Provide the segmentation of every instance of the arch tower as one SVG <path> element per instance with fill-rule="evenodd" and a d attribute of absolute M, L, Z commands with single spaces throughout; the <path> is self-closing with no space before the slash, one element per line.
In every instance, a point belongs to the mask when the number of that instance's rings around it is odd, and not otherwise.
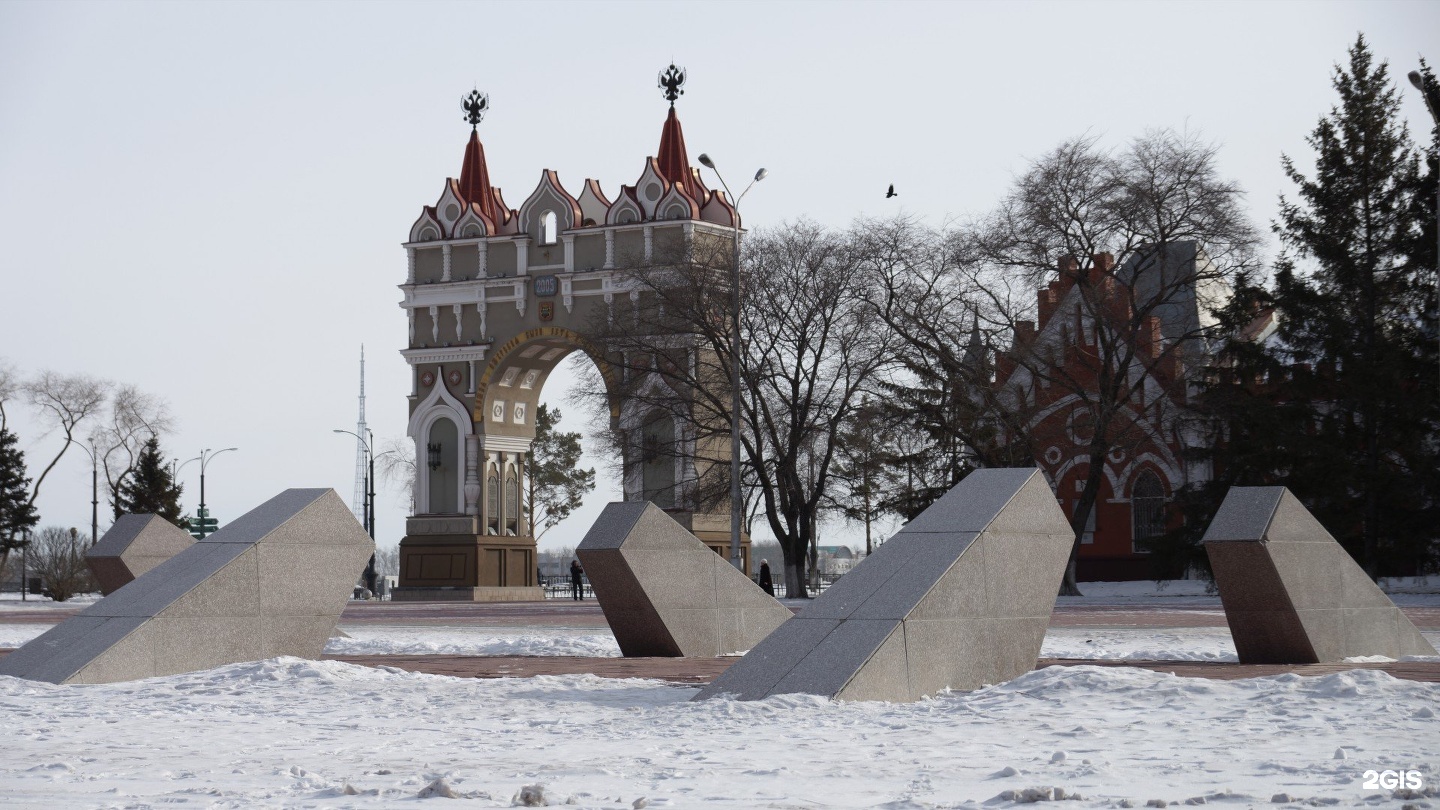
<path fill-rule="evenodd" d="M 518 601 L 544 598 L 537 581 L 536 544 L 523 507 L 529 456 L 541 392 L 550 373 L 572 352 L 583 351 L 597 366 L 606 383 L 612 427 L 636 435 L 636 446 L 625 445 L 624 500 L 651 500 L 728 559 L 729 513 L 701 510 L 688 494 L 697 478 L 724 467 L 711 457 L 697 466 L 693 453 L 668 453 L 659 464 L 644 455 L 643 440 L 659 438 L 685 448 L 687 428 L 682 419 L 663 425 L 623 394 L 621 366 L 585 337 L 587 324 L 612 313 L 641 294 L 626 271 L 700 235 L 729 241 L 740 226 L 738 214 L 722 192 L 709 190 L 687 159 L 680 123 L 672 102 L 656 156 L 647 158 L 638 180 L 607 195 L 597 180 L 588 179 L 572 194 L 553 170 L 542 170 L 537 186 L 518 209 L 511 209 L 492 182 L 477 127 L 488 107 L 488 97 L 475 91 L 464 102 L 472 130 L 458 179 L 447 179 L 435 204 L 424 207 L 404 244 L 408 266 L 401 305 L 409 320 L 408 347 L 401 352 L 412 370 L 408 433 L 414 443 L 417 474 L 413 509 L 401 544 L 398 600 Z M 748 571 L 749 550 L 746 538 L 741 551 Z"/>

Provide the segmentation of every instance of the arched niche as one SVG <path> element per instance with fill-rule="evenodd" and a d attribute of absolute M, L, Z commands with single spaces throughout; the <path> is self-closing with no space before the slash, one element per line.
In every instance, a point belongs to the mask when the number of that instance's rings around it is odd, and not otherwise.
<path fill-rule="evenodd" d="M 471 417 L 464 404 L 449 391 L 444 379 L 443 368 L 437 367 L 434 381 L 429 392 L 414 410 L 406 434 L 414 441 L 417 466 L 415 499 L 417 515 L 458 514 L 464 512 L 465 440 L 474 433 Z M 445 472 L 430 467 L 432 461 L 438 461 Z M 431 445 L 438 445 L 437 455 L 432 458 Z M 448 429 L 442 426 L 436 434 L 437 425 L 443 422 L 449 425 Z"/>
<path fill-rule="evenodd" d="M 430 514 L 459 514 L 463 503 L 461 491 L 463 484 L 463 453 L 458 425 L 446 415 L 431 422 L 426 436 L 425 475 L 427 479 L 425 513 Z"/>
<path fill-rule="evenodd" d="M 652 412 L 642 425 L 640 441 L 640 473 L 643 499 L 650 501 L 662 509 L 672 509 L 676 508 L 677 470 L 678 459 L 675 452 L 677 432 L 674 417 L 665 411 Z"/>

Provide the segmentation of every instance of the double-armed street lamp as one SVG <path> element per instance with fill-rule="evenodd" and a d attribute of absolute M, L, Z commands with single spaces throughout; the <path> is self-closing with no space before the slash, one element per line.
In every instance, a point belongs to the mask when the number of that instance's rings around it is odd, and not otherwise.
<path fill-rule="evenodd" d="M 233 447 L 211 452 L 209 448 L 203 449 L 198 459 L 201 463 L 200 484 L 200 504 L 198 510 L 198 516 L 202 523 L 209 517 L 205 502 L 205 478 L 208 465 L 215 457 L 225 452 L 237 450 L 238 448 Z"/>
<path fill-rule="evenodd" d="M 1422 75 L 1418 70 L 1413 70 L 1408 73 L 1409 82 L 1420 91 L 1435 126 L 1440 128 L 1440 94 L 1426 88 Z M 1436 262 L 1440 265 L 1440 182 L 1437 183 L 1436 200 L 1437 249 Z M 1437 266 L 1436 271 L 1437 316 L 1437 334 L 1440 334 L 1440 266 Z M 1437 155 L 1437 161 L 1440 161 L 1440 155 Z M 1440 170 L 1440 164 L 1437 164 L 1437 170 Z"/>
<path fill-rule="evenodd" d="M 365 482 L 365 501 L 362 509 L 364 516 L 364 527 L 373 541 L 375 540 L 375 510 L 373 432 L 367 429 L 368 439 L 352 431 L 333 428 L 332 433 L 351 435 L 359 441 L 365 450 L 368 464 Z M 373 551 L 364 574 L 366 587 L 372 594 L 376 592 L 377 576 L 375 555 Z"/>
<path fill-rule="evenodd" d="M 98 537 L 98 462 L 94 439 L 90 438 L 88 445 L 69 439 L 69 443 L 78 446 L 88 454 L 92 462 L 92 526 L 91 545 L 96 544 Z"/>
<path fill-rule="evenodd" d="M 762 167 L 738 197 L 733 194 L 711 158 L 703 152 L 698 159 L 701 164 L 713 171 L 728 195 L 733 199 L 732 207 L 736 220 L 733 224 L 731 311 L 732 353 L 731 376 L 731 494 L 731 563 L 739 570 L 744 571 L 744 562 L 741 556 L 741 523 L 743 504 L 741 493 L 740 468 L 741 442 L 740 423 L 741 403 L 740 398 L 741 352 L 740 309 L 740 235 L 739 206 L 742 199 L 754 185 L 766 177 L 768 172 Z"/>

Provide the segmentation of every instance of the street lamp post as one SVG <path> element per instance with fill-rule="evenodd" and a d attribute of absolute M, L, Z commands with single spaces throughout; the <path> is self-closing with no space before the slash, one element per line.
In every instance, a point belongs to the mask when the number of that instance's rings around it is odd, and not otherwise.
<path fill-rule="evenodd" d="M 1408 80 L 1420 91 L 1435 126 L 1440 127 L 1440 94 L 1426 88 L 1422 75 L 1419 71 L 1413 70 L 1408 73 Z M 1437 182 L 1436 203 L 1437 232 L 1436 281 L 1437 307 L 1436 311 L 1437 323 L 1437 335 L 1440 335 L 1440 182 Z M 1436 154 L 1438 172 L 1440 172 L 1440 154 Z"/>
<path fill-rule="evenodd" d="M 209 448 L 204 449 L 199 457 L 201 463 L 200 486 L 200 494 L 199 517 L 203 519 L 208 517 L 208 512 L 205 503 L 205 476 L 208 465 L 215 457 L 225 452 L 236 450 L 239 448 L 233 447 L 212 452 Z"/>
<path fill-rule="evenodd" d="M 69 441 L 87 452 L 92 462 L 92 529 L 91 546 L 95 544 L 98 538 L 98 471 L 97 456 L 93 437 L 89 442 L 89 446 L 76 442 L 72 439 Z"/>
<path fill-rule="evenodd" d="M 376 536 L 375 529 L 375 512 L 373 432 L 367 428 L 368 440 L 354 432 L 341 429 L 332 429 L 333 433 L 352 435 L 360 441 L 366 453 L 368 466 L 365 483 L 366 496 L 362 511 L 364 515 L 365 528 L 373 542 Z M 377 577 L 375 553 L 373 551 L 364 573 L 366 587 L 372 594 L 376 593 Z"/>
<path fill-rule="evenodd" d="M 731 372 L 731 497 L 731 564 L 743 572 L 744 562 L 741 556 L 741 530 L 743 503 L 741 495 L 740 464 L 741 447 L 740 416 L 741 409 L 740 388 L 741 367 L 740 362 L 741 339 L 740 322 L 740 235 L 739 206 L 742 199 L 755 184 L 766 177 L 767 171 L 763 168 L 759 169 L 750 183 L 737 197 L 732 193 L 712 159 L 703 152 L 698 158 L 700 163 L 713 171 L 728 195 L 732 197 L 736 220 L 733 224 L 731 312 L 731 329 L 733 337 Z"/>

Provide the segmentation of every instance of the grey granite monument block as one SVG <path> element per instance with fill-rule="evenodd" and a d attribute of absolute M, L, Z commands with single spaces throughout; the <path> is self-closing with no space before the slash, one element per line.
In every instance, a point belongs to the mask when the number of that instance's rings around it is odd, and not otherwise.
<path fill-rule="evenodd" d="M 101 539 L 85 553 L 86 562 L 104 595 L 108 595 L 192 545 L 195 541 L 191 535 L 158 515 L 150 514 L 127 514 L 119 517 Z"/>
<path fill-rule="evenodd" d="M 1203 539 L 1241 664 L 1339 662 L 1354 656 L 1437 655 L 1436 650 L 1293 494 L 1284 487 L 1231 487 Z"/>
<path fill-rule="evenodd" d="M 786 693 L 807 693 L 847 700 L 912 701 L 945 689 L 972 689 L 1017 677 L 1035 667 L 1074 536 L 1044 476 L 1036 469 L 990 469 L 975 471 L 781 627 L 697 695 L 696 700 L 726 694 L 748 700 Z"/>
<path fill-rule="evenodd" d="M 792 616 L 791 612 L 664 512 L 649 502 L 621 502 L 608 505 L 576 550 L 601 607 L 624 656 L 715 656 L 750 649 Z"/>
<path fill-rule="evenodd" d="M 0 674 L 55 683 L 106 683 L 199 670 L 226 664 L 285 655 L 318 658 L 375 546 L 339 496 L 330 489 L 289 489 L 168 560 L 0 660 Z"/>

